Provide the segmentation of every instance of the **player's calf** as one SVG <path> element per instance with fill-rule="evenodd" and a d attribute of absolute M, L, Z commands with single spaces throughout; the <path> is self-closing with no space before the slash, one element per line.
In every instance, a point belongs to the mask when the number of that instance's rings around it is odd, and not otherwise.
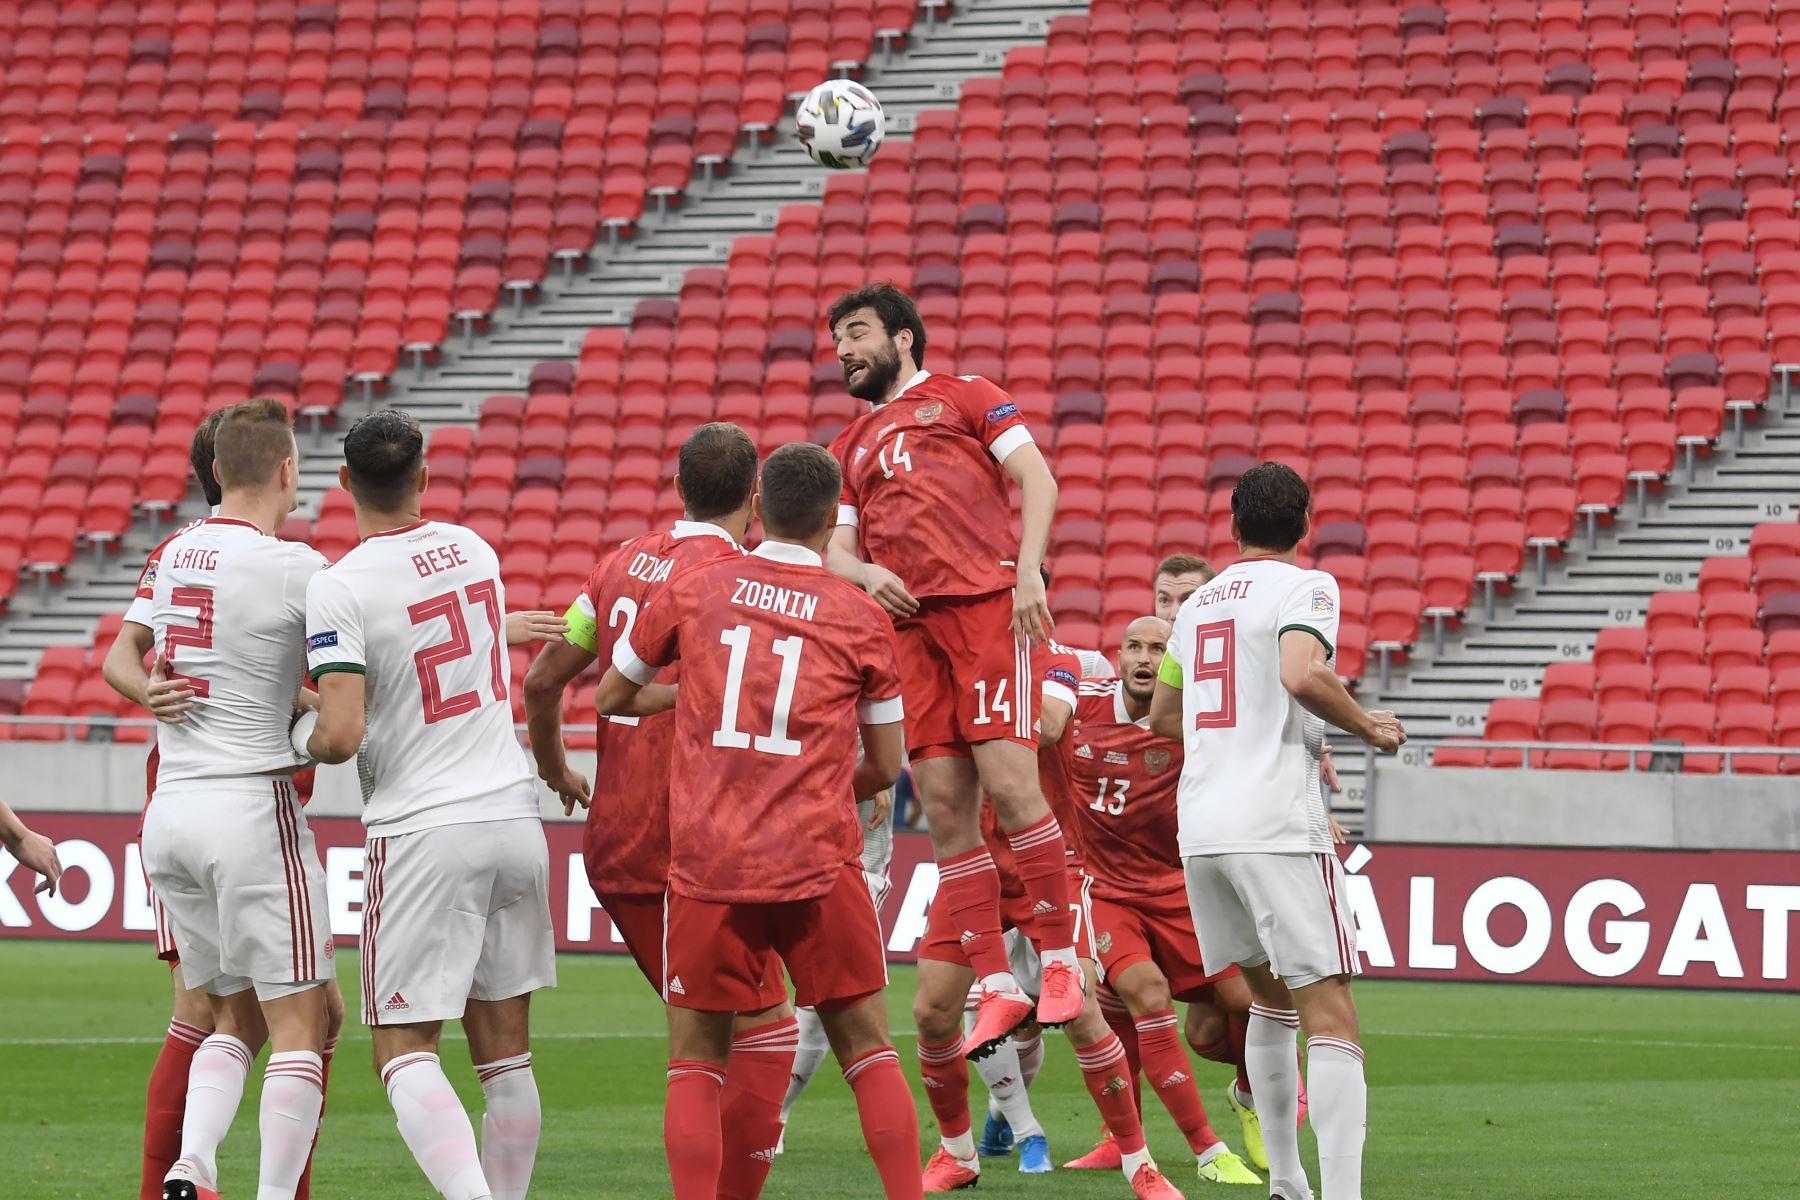
<path fill-rule="evenodd" d="M 818 1010 L 846 1078 L 855 1095 L 865 1142 L 881 1177 L 885 1194 L 891 1200 L 923 1200 L 923 1181 L 918 1165 L 918 1126 L 915 1106 L 887 1029 L 884 994 L 878 992 L 854 1000 L 821 1003 Z"/>

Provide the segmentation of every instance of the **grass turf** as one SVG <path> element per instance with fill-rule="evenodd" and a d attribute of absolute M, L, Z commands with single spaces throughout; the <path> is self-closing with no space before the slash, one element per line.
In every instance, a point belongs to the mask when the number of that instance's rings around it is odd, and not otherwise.
<path fill-rule="evenodd" d="M 1509 1196 L 1568 1198 L 1729 1196 L 1735 1200 L 1794 1195 L 1800 1106 L 1800 997 L 1368 981 L 1358 987 L 1371 1085 L 1366 1191 L 1377 1200 Z M 4 1195 L 87 1200 L 134 1195 L 139 1167 L 143 1088 L 169 1013 L 166 977 L 144 946 L 8 941 L 0 952 L 0 1009 L 11 1017 L 0 1039 L 0 1128 L 6 1131 Z M 560 988 L 536 1001 L 534 1063 L 544 1102 L 545 1127 L 532 1194 L 537 1198 L 667 1196 L 661 1139 L 664 1048 L 659 1005 L 630 964 L 620 958 L 563 957 Z M 336 1063 L 314 1180 L 320 1200 L 428 1197 L 432 1193 L 400 1142 L 353 1010 Z M 765 1194 L 773 1200 L 877 1195 L 847 1087 L 828 1065 L 802 1100 Z M 1098 1124 L 1068 1049 L 1052 1036 L 1049 1060 L 1031 1095 L 1059 1163 L 1088 1149 Z M 1123 1197 L 1130 1194 L 1116 1173 L 1060 1172 L 1048 1177 L 1021 1177 L 1006 1160 L 988 1162 L 981 1192 L 1042 1197 Z M 255 1194 L 257 1080 L 253 1077 L 221 1158 L 223 1194 L 238 1200 Z M 1147 1125 L 1162 1167 L 1189 1196 L 1263 1196 L 1262 1190 L 1195 1183 L 1180 1135 L 1152 1099 Z M 1227 1069 L 1201 1060 L 1195 1070 L 1219 1132 L 1236 1141 L 1236 1124 L 1221 1100 Z M 446 1041 L 446 1068 L 475 1114 L 481 1100 L 460 1041 Z M 907 1029 L 912 972 L 897 968 L 891 993 L 895 1029 Z M 920 1100 L 922 1138 L 929 1149 L 935 1133 L 905 1037 L 901 1054 Z M 355 956 L 340 955 L 340 980 L 355 1005 Z M 1316 1188 L 1316 1163 L 1309 1131 L 1303 1143 Z"/>

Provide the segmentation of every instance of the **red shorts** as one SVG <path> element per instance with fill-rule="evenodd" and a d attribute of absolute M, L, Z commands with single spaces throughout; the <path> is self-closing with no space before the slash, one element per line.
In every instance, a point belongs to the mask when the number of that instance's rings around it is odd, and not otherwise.
<path fill-rule="evenodd" d="M 180 964 L 179 952 L 176 946 L 165 908 L 152 891 L 151 900 L 154 916 L 156 957 L 174 967 Z"/>
<path fill-rule="evenodd" d="M 966 757 L 972 744 L 999 739 L 1015 741 L 1036 750 L 1041 693 L 1028 650 L 1019 649 L 1012 632 L 1013 601 L 1011 589 L 970 597 L 933 597 L 922 600 L 917 613 L 896 623 L 896 637 L 905 711 L 905 736 L 911 759 L 948 756 Z"/>
<path fill-rule="evenodd" d="M 611 920 L 618 935 L 648 981 L 660 992 L 663 984 L 663 932 L 665 901 L 663 894 L 613 894 L 597 893 L 597 897 Z"/>
<path fill-rule="evenodd" d="M 961 944 L 960 930 L 940 891 L 934 898 L 928 912 L 926 933 L 917 950 L 917 957 L 964 966 L 972 966 Z M 1071 908 L 1075 918 L 1075 944 L 1078 956 L 1098 962 L 1089 894 L 1092 880 L 1076 867 L 1070 867 Z M 1031 900 L 1027 896 L 1002 894 L 1000 908 L 1002 932 L 1016 929 L 1036 946 L 1039 941 L 1036 918 L 1033 913 Z"/>
<path fill-rule="evenodd" d="M 662 994 L 671 1006 L 710 1012 L 757 1012 L 788 999 L 780 974 L 783 964 L 793 982 L 797 1006 L 833 1009 L 882 991 L 888 983 L 885 950 L 877 914 L 859 863 L 843 866 L 836 885 L 824 896 L 794 901 L 759 903 L 704 900 L 669 892 L 665 919 L 666 975 Z"/>
<path fill-rule="evenodd" d="M 1112 980 L 1132 965 L 1148 961 L 1160 969 L 1167 980 L 1173 999 L 1192 1000 L 1215 980 L 1237 972 L 1234 966 L 1217 975 L 1208 975 L 1203 965 L 1194 925 L 1184 891 L 1123 901 L 1096 897 L 1091 904 L 1102 978 Z"/>

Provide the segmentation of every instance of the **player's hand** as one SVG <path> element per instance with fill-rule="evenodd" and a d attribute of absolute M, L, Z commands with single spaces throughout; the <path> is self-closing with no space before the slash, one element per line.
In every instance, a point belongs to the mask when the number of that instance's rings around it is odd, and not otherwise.
<path fill-rule="evenodd" d="M 1321 780 L 1328 791 L 1332 793 L 1341 792 L 1340 780 L 1333 760 L 1330 743 L 1322 743 L 1320 754 Z"/>
<path fill-rule="evenodd" d="M 910 593 L 897 575 L 887 569 L 868 562 L 864 566 L 863 585 L 865 590 L 873 598 L 892 616 L 898 618 L 910 617 L 918 610 L 919 603 Z"/>
<path fill-rule="evenodd" d="M 29 870 L 44 877 L 35 892 L 54 894 L 63 870 L 54 844 L 47 836 L 26 830 L 17 845 L 9 848 L 13 856 Z"/>
<path fill-rule="evenodd" d="M 1017 642 L 1021 645 L 1041 646 L 1045 644 L 1053 627 L 1053 620 L 1048 608 L 1045 587 L 1042 577 L 1036 572 L 1021 572 L 1014 586 L 1014 613 L 1012 626 Z"/>
<path fill-rule="evenodd" d="M 1347 833 L 1335 818 L 1328 814 L 1328 822 L 1333 845 L 1341 845 L 1346 843 L 1348 839 Z"/>
<path fill-rule="evenodd" d="M 872 805 L 866 828 L 871 831 L 878 830 L 884 825 L 892 811 L 894 803 L 894 790 L 888 787 L 871 798 Z"/>
<path fill-rule="evenodd" d="M 587 777 L 565 765 L 559 773 L 541 774 L 542 779 L 558 796 L 562 803 L 565 816 L 571 815 L 577 806 L 585 810 L 590 806 L 591 786 Z"/>
<path fill-rule="evenodd" d="M 508 613 L 505 619 L 506 642 L 510 646 L 524 645 L 536 642 L 558 642 L 563 640 L 567 632 L 567 625 L 564 616 L 547 610 L 527 610 Z"/>
<path fill-rule="evenodd" d="M 145 707 L 158 721 L 173 725 L 187 722 L 187 713 L 193 708 L 193 692 L 185 679 L 171 679 L 167 658 L 159 653 L 153 665 L 146 691 Z"/>
<path fill-rule="evenodd" d="M 1368 712 L 1369 727 L 1362 735 L 1362 740 L 1380 752 L 1395 752 L 1407 739 L 1402 723 L 1392 711 L 1377 710 Z"/>

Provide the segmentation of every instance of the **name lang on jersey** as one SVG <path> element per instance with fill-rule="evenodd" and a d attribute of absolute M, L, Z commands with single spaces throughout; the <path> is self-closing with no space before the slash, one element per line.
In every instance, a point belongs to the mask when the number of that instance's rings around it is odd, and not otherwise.
<path fill-rule="evenodd" d="M 420 578 L 427 578 L 432 575 L 467 563 L 459 543 L 450 543 L 444 546 L 429 548 L 418 554 L 413 555 L 411 560 Z"/>
<path fill-rule="evenodd" d="M 191 570 L 212 571 L 216 569 L 218 560 L 218 549 L 187 547 L 178 551 L 171 561 L 171 568 L 178 570 Z"/>
<path fill-rule="evenodd" d="M 649 583 L 659 583 L 667 579 L 672 571 L 674 564 L 674 559 L 664 559 L 639 551 L 628 569 L 628 576 Z"/>
<path fill-rule="evenodd" d="M 819 602 L 817 596 L 810 593 L 776 586 L 757 581 L 739 578 L 731 602 L 742 606 L 776 612 L 787 616 L 812 621 Z"/>
<path fill-rule="evenodd" d="M 1215 584 L 1204 587 L 1196 593 L 1194 599 L 1197 604 L 1204 605 L 1218 603 L 1223 601 L 1247 598 L 1254 581 L 1247 579 L 1233 579 L 1228 581 L 1222 580 Z"/>

